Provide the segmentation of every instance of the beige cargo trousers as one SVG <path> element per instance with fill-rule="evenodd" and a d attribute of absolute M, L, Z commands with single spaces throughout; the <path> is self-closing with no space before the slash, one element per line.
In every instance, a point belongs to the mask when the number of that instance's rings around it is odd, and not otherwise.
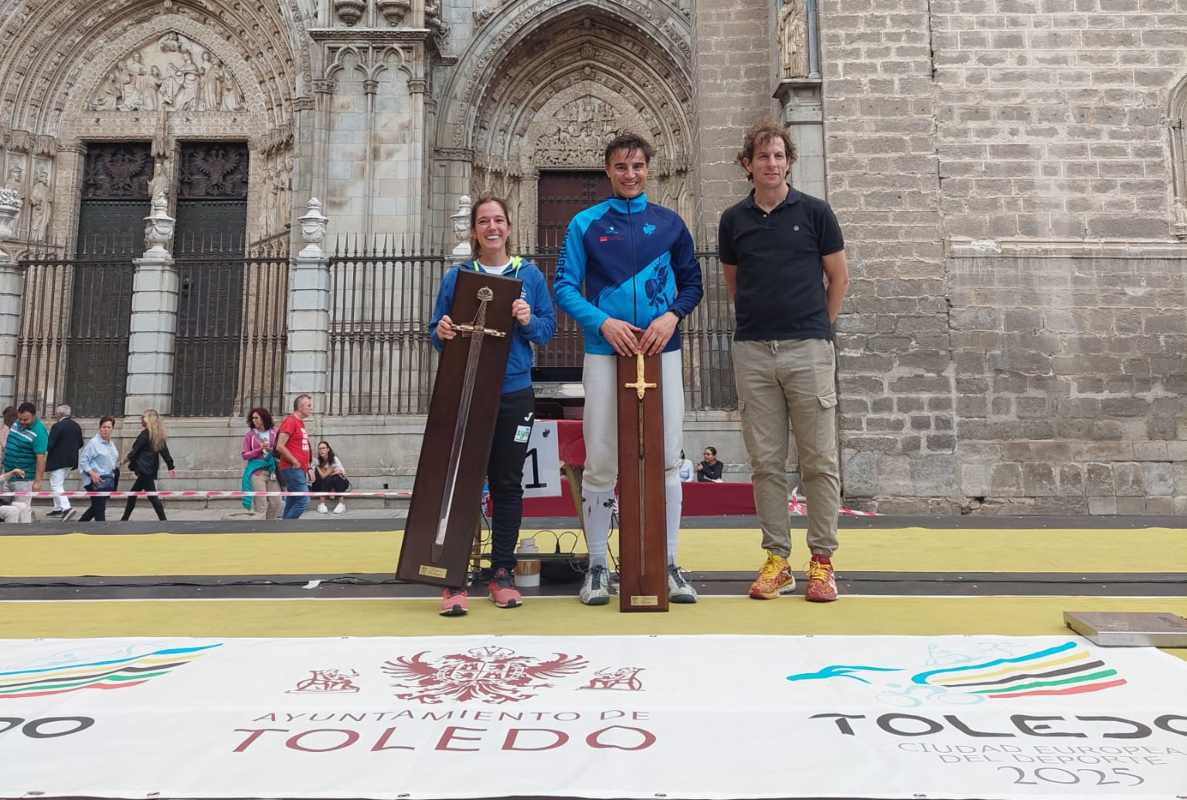
<path fill-rule="evenodd" d="M 734 368 L 744 440 L 749 455 L 756 509 L 763 534 L 762 548 L 787 559 L 791 551 L 789 497 L 786 467 L 789 450 L 789 422 L 797 447 L 800 473 L 808 508 L 807 544 L 812 554 L 831 556 L 838 546 L 837 523 L 840 504 L 840 480 L 836 422 L 835 353 L 833 342 L 821 339 L 733 342 Z"/>

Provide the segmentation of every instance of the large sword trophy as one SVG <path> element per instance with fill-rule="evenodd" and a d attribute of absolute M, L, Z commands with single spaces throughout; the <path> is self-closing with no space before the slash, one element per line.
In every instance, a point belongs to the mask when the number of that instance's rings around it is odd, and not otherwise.
<path fill-rule="evenodd" d="M 620 611 L 668 611 L 667 554 L 667 532 L 664 465 L 665 454 L 661 378 L 661 357 L 638 354 L 632 357 L 618 357 L 619 488 Z"/>
<path fill-rule="evenodd" d="M 450 315 L 459 336 L 446 343 L 439 362 L 396 575 L 403 580 L 458 588 L 465 585 L 480 508 L 482 489 L 496 420 L 513 321 L 510 307 L 521 291 L 520 280 L 466 270 L 459 273 Z"/>

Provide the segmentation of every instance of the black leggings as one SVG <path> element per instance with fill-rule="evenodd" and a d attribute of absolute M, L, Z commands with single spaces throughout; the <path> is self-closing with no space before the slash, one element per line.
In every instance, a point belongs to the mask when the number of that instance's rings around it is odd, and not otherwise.
<path fill-rule="evenodd" d="M 530 432 L 533 424 L 534 392 L 529 388 L 518 392 L 502 395 L 487 468 L 487 473 L 492 505 L 492 570 L 503 568 L 514 570 L 523 509 L 523 470 Z"/>
<path fill-rule="evenodd" d="M 129 491 L 156 491 L 154 478 L 138 476 Z M 167 520 L 164 507 L 159 497 L 151 496 L 146 499 L 151 503 L 160 521 Z M 136 505 L 137 498 L 133 496 L 127 499 L 125 509 L 121 519 L 125 521 L 129 519 Z"/>

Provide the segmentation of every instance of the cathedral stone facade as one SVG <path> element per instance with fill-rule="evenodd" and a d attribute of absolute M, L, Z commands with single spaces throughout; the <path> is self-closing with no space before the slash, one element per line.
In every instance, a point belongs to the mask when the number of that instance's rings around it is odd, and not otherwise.
<path fill-rule="evenodd" d="M 748 190 L 734 157 L 746 126 L 774 114 L 788 126 L 801 155 L 792 177 L 798 188 L 830 200 L 845 230 L 853 282 L 837 332 L 844 482 L 850 504 L 887 511 L 1170 514 L 1187 512 L 1187 167 L 1182 120 L 1187 99 L 1187 18 L 1182 0 L 60 0 L 0 0 L 0 178 L 16 212 L 1 233 L 0 302 L 0 399 L 71 400 L 52 378 L 29 383 L 30 347 L 88 284 L 64 282 L 55 306 L 30 305 L 32 253 L 49 251 L 71 259 L 92 238 L 121 232 L 138 240 L 153 197 L 178 224 L 173 254 L 182 262 L 187 242 L 302 243 L 299 222 L 315 197 L 328 220 L 323 262 L 310 257 L 273 288 L 246 280 L 242 308 L 226 325 L 288 325 L 287 355 L 251 381 L 285 377 L 284 391 L 311 387 L 325 412 L 316 425 L 351 459 L 356 485 L 409 485 L 423 421 L 415 405 L 371 401 L 404 389 L 352 389 L 333 401 L 335 368 L 360 387 L 381 362 L 373 353 L 404 334 L 384 327 L 345 372 L 333 346 L 355 335 L 339 322 L 351 298 L 375 293 L 327 268 L 333 248 L 410 253 L 449 251 L 467 199 L 490 190 L 510 200 L 517 249 L 543 255 L 554 249 L 568 215 L 600 194 L 601 147 L 618 130 L 641 131 L 657 145 L 649 195 L 680 212 L 697 238 L 714 307 L 695 322 L 703 349 L 687 353 L 686 451 L 714 443 L 739 479 L 747 474 L 728 368 L 728 310 L 713 254 L 718 215 Z M 176 397 L 187 292 L 204 283 L 163 261 L 157 284 L 126 288 L 146 293 L 123 314 L 138 314 L 127 337 L 127 397 Z M 235 421 L 178 403 L 172 424 L 191 483 L 218 486 L 233 478 Z M 432 287 L 415 284 L 398 304 L 368 311 L 368 324 L 421 324 L 405 308 Z M 287 311 L 259 311 L 261 295 L 287 293 Z M 174 318 L 143 306 L 151 296 L 175 309 Z M 70 357 L 39 355 L 50 374 Z"/>

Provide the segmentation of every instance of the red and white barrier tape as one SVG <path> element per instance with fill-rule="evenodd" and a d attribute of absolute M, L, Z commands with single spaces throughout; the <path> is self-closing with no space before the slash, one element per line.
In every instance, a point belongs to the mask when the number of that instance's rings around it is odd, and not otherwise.
<path fill-rule="evenodd" d="M 798 490 L 793 490 L 791 501 L 789 503 L 789 510 L 793 515 L 803 516 L 807 516 L 807 503 L 798 496 Z M 840 507 L 839 512 L 840 516 L 861 517 L 877 517 L 878 513 L 862 511 L 845 507 Z"/>
<path fill-rule="evenodd" d="M 0 492 L 0 497 L 25 498 L 52 498 L 58 496 L 74 499 L 96 497 L 123 498 L 133 497 L 236 499 L 252 497 L 329 496 L 336 498 L 378 497 L 385 498 L 410 498 L 412 494 L 409 490 L 395 491 L 361 491 L 340 493 L 327 491 L 312 492 L 217 490 L 170 490 L 148 491 L 97 491 L 74 490 L 57 493 L 50 491 L 24 492 Z"/>
<path fill-rule="evenodd" d="M 409 499 L 413 494 L 408 490 L 353 491 L 342 493 L 319 491 L 290 492 L 284 491 L 200 490 L 114 491 L 96 491 L 74 490 L 57 493 L 45 490 L 34 492 L 0 492 L 0 497 L 19 498 L 50 499 L 57 496 L 73 499 L 104 497 L 119 499 L 133 497 L 140 499 L 150 497 L 171 498 L 236 499 L 252 497 L 298 497 L 331 496 L 336 499 L 355 498 L 394 498 Z M 804 517 L 807 513 L 807 502 L 799 497 L 798 491 L 793 491 L 788 510 L 793 514 Z M 839 511 L 840 515 L 854 517 L 877 517 L 877 513 L 842 507 Z"/>

